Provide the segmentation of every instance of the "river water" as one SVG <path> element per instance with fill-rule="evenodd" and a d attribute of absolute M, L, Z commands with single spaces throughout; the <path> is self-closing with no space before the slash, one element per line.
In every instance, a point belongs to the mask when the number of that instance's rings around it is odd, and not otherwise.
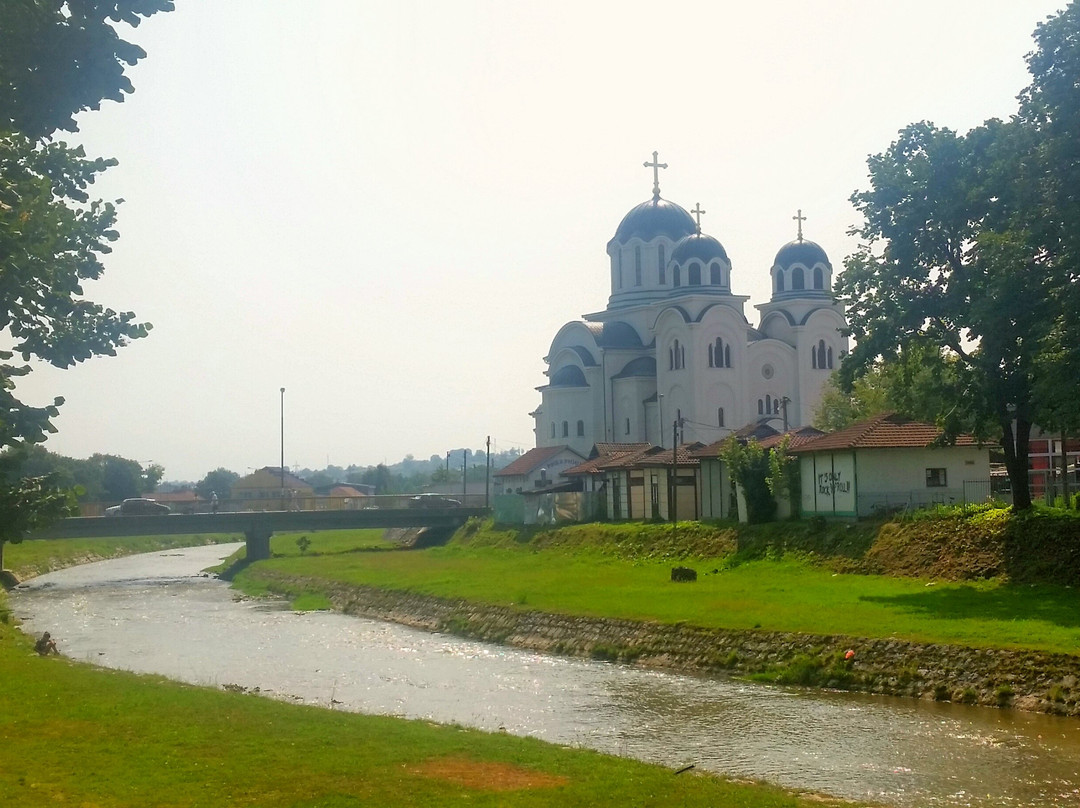
<path fill-rule="evenodd" d="M 233 552 L 234 544 L 148 554 L 81 566 L 41 576 L 15 589 L 12 605 L 28 632 L 51 631 L 65 655 L 109 667 L 162 674 L 186 682 L 218 686 L 236 685 L 284 699 L 339 709 L 456 723 L 590 748 L 676 767 L 687 765 L 735 776 L 759 778 L 792 787 L 905 806 L 1076 806 L 1080 801 L 1080 721 L 1011 711 L 836 693 L 805 692 L 711 677 L 686 676 L 538 654 L 328 612 L 294 613 L 278 602 L 237 600 L 226 584 L 199 572 Z"/>

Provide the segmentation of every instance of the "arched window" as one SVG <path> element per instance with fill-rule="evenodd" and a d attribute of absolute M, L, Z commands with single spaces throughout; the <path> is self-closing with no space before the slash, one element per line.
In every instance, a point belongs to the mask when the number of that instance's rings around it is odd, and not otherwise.
<path fill-rule="evenodd" d="M 812 362 L 812 368 L 817 370 L 818 366 L 818 355 L 816 347 L 812 346 L 811 350 Z"/>
<path fill-rule="evenodd" d="M 723 284 L 722 271 L 720 265 L 716 262 L 712 262 L 710 265 L 710 284 L 719 286 Z"/>
<path fill-rule="evenodd" d="M 688 285 L 693 286 L 701 285 L 701 265 L 696 262 L 690 264 L 688 271 Z"/>
<path fill-rule="evenodd" d="M 669 370 L 675 370 L 674 359 L 674 348 L 669 348 Z"/>
<path fill-rule="evenodd" d="M 681 269 L 677 264 L 673 269 L 673 286 L 677 288 L 681 286 Z"/>
<path fill-rule="evenodd" d="M 773 414 L 779 414 L 781 407 L 781 399 L 778 397 L 774 399 L 773 406 Z"/>
<path fill-rule="evenodd" d="M 833 351 L 830 345 L 827 350 L 827 369 L 833 369 Z"/>
<path fill-rule="evenodd" d="M 813 269 L 813 277 L 814 289 L 818 290 L 823 289 L 824 284 L 822 267 L 818 266 Z"/>
<path fill-rule="evenodd" d="M 776 272 L 776 281 L 775 285 L 777 294 L 785 291 L 785 284 L 783 270 Z"/>
<path fill-rule="evenodd" d="M 679 364 L 680 368 L 685 368 L 686 363 L 685 356 L 685 346 L 680 346 L 680 351 Z"/>
<path fill-rule="evenodd" d="M 792 270 L 792 290 L 804 290 L 804 274 L 802 268 L 796 268 Z"/>
<path fill-rule="evenodd" d="M 717 366 L 714 361 L 714 346 L 711 342 L 708 347 L 708 367 L 715 367 Z"/>
<path fill-rule="evenodd" d="M 568 422 L 563 420 L 562 425 L 562 436 L 566 438 L 569 434 Z"/>
<path fill-rule="evenodd" d="M 642 261 L 641 246 L 637 245 L 635 248 L 635 286 L 642 286 Z"/>
<path fill-rule="evenodd" d="M 771 394 L 767 394 L 765 398 L 765 414 L 771 414 L 773 410 L 772 405 L 772 399 Z"/>
<path fill-rule="evenodd" d="M 628 416 L 625 420 L 625 434 L 630 436 L 631 428 L 631 422 Z"/>
<path fill-rule="evenodd" d="M 724 368 L 730 367 L 730 346 L 725 344 L 721 338 L 717 337 L 709 346 L 709 367 Z"/>
<path fill-rule="evenodd" d="M 550 437 L 555 439 L 556 435 L 556 426 L 555 422 L 551 422 Z"/>
<path fill-rule="evenodd" d="M 818 342 L 816 366 L 819 369 L 826 369 L 831 366 L 829 362 L 829 353 L 826 348 L 824 340 L 823 339 Z"/>
<path fill-rule="evenodd" d="M 616 288 L 621 289 L 623 285 L 622 249 L 620 249 L 617 256 L 617 264 L 616 279 L 617 281 Z"/>
<path fill-rule="evenodd" d="M 578 437 L 583 437 L 585 433 L 584 420 L 577 420 L 577 431 L 576 433 Z"/>
<path fill-rule="evenodd" d="M 757 405 L 758 409 L 758 414 L 763 416 L 764 412 L 763 405 L 764 407 L 763 401 L 762 399 L 758 399 Z"/>
<path fill-rule="evenodd" d="M 724 408 L 720 407 L 722 408 L 718 408 L 718 426 L 723 428 L 724 424 Z"/>
<path fill-rule="evenodd" d="M 730 345 L 724 345 L 724 361 L 723 366 L 727 368 L 731 368 L 731 358 Z"/>
<path fill-rule="evenodd" d="M 665 248 L 663 244 L 660 244 L 658 250 L 658 270 L 659 284 L 663 285 L 666 284 L 666 263 Z"/>
<path fill-rule="evenodd" d="M 685 346 L 681 345 L 678 339 L 673 341 L 673 346 L 670 351 L 671 363 L 671 369 L 677 370 L 685 367 Z"/>

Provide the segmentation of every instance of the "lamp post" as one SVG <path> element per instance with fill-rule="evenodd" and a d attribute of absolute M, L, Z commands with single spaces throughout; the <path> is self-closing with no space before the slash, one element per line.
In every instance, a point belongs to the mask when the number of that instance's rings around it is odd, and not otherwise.
<path fill-rule="evenodd" d="M 280 456 L 280 470 L 281 488 L 282 496 L 284 496 L 285 486 L 284 442 L 284 400 L 285 388 L 281 386 L 280 391 L 280 447 L 281 451 Z"/>
<path fill-rule="evenodd" d="M 659 435 L 658 440 L 661 447 L 663 447 L 664 435 L 664 428 L 663 411 L 662 409 L 664 394 L 658 392 L 658 415 L 659 427 L 658 431 Z"/>

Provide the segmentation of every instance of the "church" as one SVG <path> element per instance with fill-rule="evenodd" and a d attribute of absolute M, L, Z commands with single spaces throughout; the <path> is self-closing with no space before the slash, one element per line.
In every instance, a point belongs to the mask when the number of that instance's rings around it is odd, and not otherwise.
<path fill-rule="evenodd" d="M 758 325 L 752 325 L 744 310 L 750 297 L 733 293 L 732 263 L 722 243 L 700 230 L 701 205 L 690 211 L 660 196 L 658 153 L 644 165 L 653 171 L 652 196 L 624 215 L 607 247 L 611 291 L 605 309 L 564 325 L 555 336 L 545 359 L 547 383 L 540 387 L 541 404 L 533 413 L 537 447 L 567 446 L 585 456 L 596 443 L 649 443 L 661 446 L 698 441 L 709 445 L 748 424 L 766 423 L 780 431 L 811 423 L 826 383 L 847 347 L 844 311 L 831 297 L 833 267 L 821 246 L 802 237 L 802 212 L 797 213 L 798 237 L 778 250 L 771 269 L 771 300 L 757 305 Z"/>

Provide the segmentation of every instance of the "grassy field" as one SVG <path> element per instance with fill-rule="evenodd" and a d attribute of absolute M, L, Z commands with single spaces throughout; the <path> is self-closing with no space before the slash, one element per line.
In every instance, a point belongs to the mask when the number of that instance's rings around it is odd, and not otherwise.
<path fill-rule="evenodd" d="M 171 808 L 237 806 L 327 808 L 358 806 L 628 806 L 790 807 L 820 805 L 819 799 L 798 797 L 766 785 L 736 783 L 697 773 L 678 775 L 664 768 L 520 738 L 416 721 L 342 713 L 273 701 L 268 698 L 176 684 L 160 678 L 102 669 L 56 657 L 41 658 L 33 652 L 32 641 L 9 623 L 6 596 L 0 593 L 0 747 L 5 751 L 0 786 L 4 806 L 74 805 L 101 808 L 167 806 Z M 35 563 L 57 563 L 80 556 L 80 544 L 48 541 L 58 554 L 52 562 L 34 549 Z M 322 544 L 324 549 L 356 543 L 340 535 Z"/>
<path fill-rule="evenodd" d="M 879 637 L 983 647 L 1015 647 L 1070 653 L 1080 650 L 1080 591 L 1064 586 L 1007 584 L 998 579 L 963 583 L 870 575 L 843 574 L 792 553 L 746 560 L 735 554 L 684 560 L 635 556 L 579 543 L 568 546 L 545 546 L 543 537 L 532 536 L 526 541 L 477 542 L 413 551 L 299 557 L 297 553 L 263 562 L 237 577 L 237 585 L 254 594 L 266 587 L 257 578 L 260 568 L 270 571 L 558 613 L 688 623 L 701 626 Z M 669 579 L 673 563 L 688 564 L 700 573 L 696 584 L 672 584 Z"/>

